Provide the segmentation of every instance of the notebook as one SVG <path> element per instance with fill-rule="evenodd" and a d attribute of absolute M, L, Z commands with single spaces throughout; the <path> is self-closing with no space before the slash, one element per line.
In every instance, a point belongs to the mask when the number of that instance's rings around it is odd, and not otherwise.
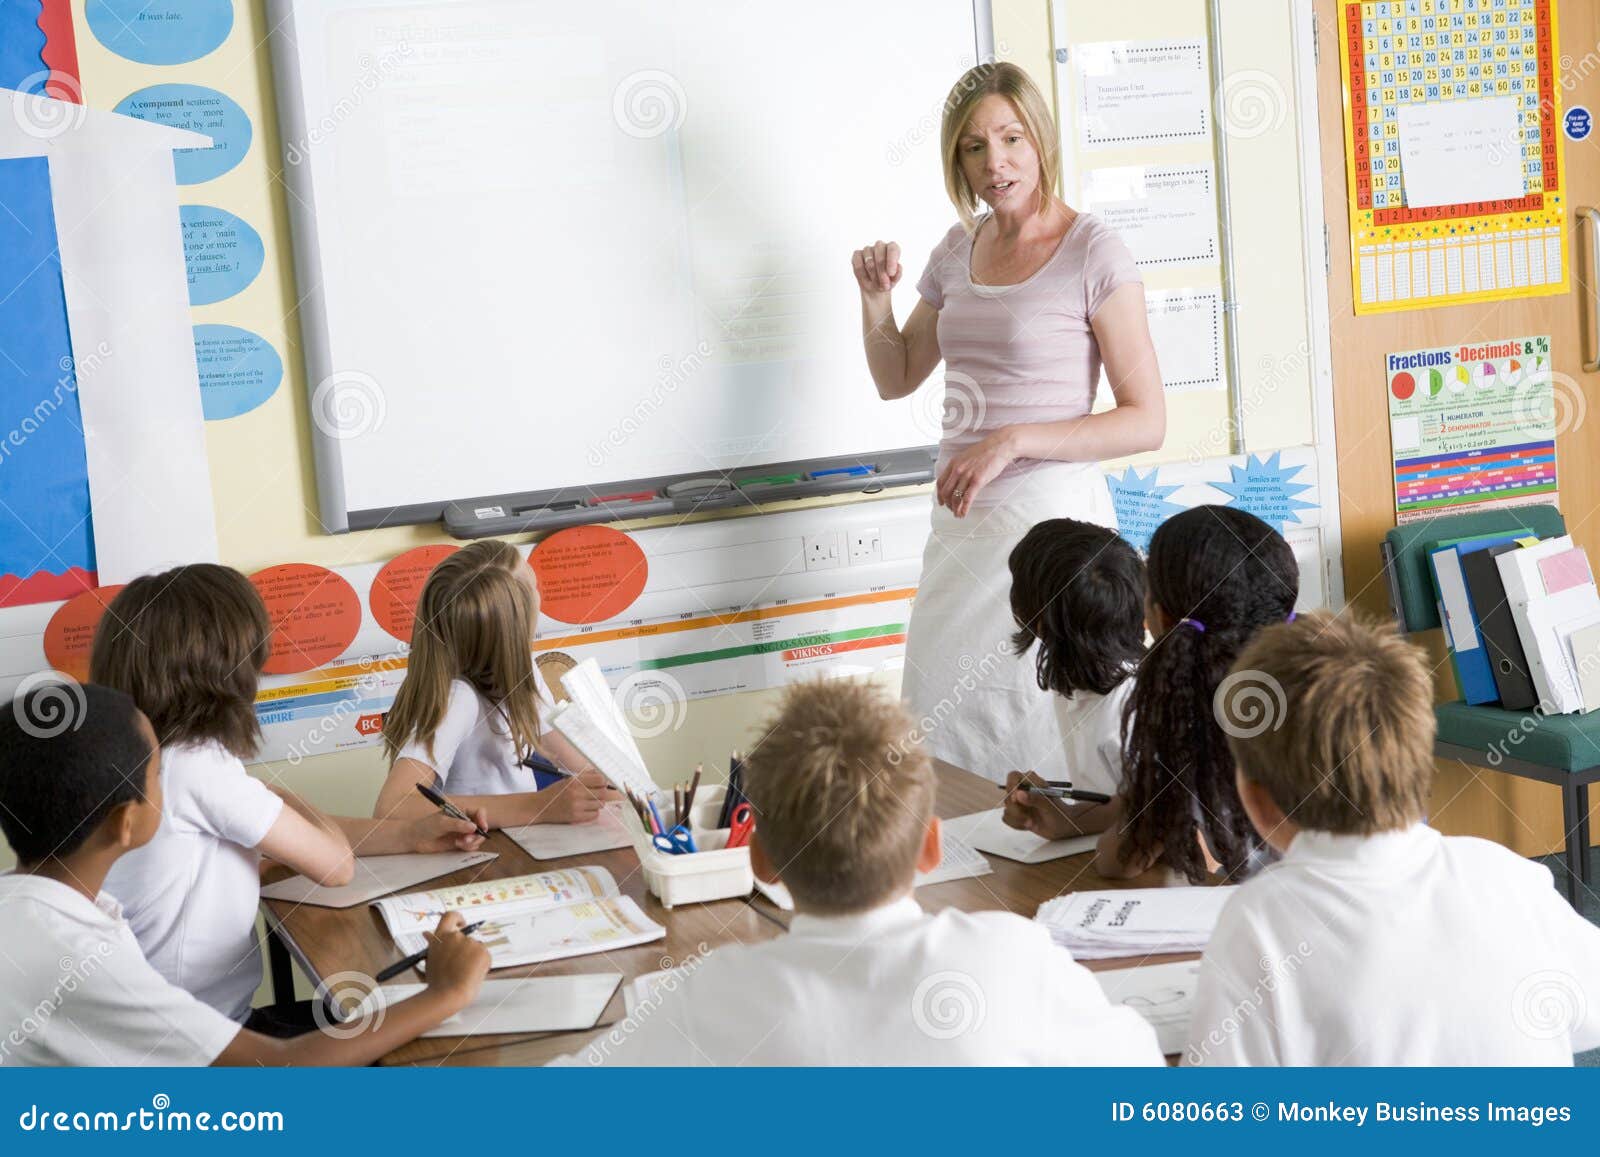
<path fill-rule="evenodd" d="M 1077 892 L 1053 899 L 1042 905 L 1034 918 L 1048 928 L 1054 940 L 1081 959 L 1105 958 L 1203 950 L 1224 907 L 1238 886 L 1226 885 Z"/>
<path fill-rule="evenodd" d="M 1003 810 L 999 808 L 949 819 L 942 826 L 947 837 L 954 836 L 980 851 L 1022 863 L 1034 864 L 1093 851 L 1099 838 L 1096 834 L 1057 840 L 1048 840 L 1029 832 L 1017 830 L 1006 825 L 1002 818 Z"/>
<path fill-rule="evenodd" d="M 400 951 L 407 955 L 427 948 L 424 933 L 433 931 L 444 912 L 458 911 L 468 923 L 483 921 L 483 927 L 472 935 L 490 949 L 492 969 L 542 962 L 629 947 L 664 938 L 667 930 L 647 917 L 632 898 L 621 894 L 611 874 L 601 867 L 584 866 L 383 898 L 374 904 Z"/>
<path fill-rule="evenodd" d="M 624 978 L 620 973 L 592 973 L 554 977 L 528 977 L 485 980 L 476 999 L 460 1012 L 421 1034 L 426 1037 L 577 1031 L 594 1028 Z M 374 1015 L 379 1011 L 426 990 L 423 984 L 382 985 L 342 1019 L 345 1023 Z"/>
<path fill-rule="evenodd" d="M 300 874 L 261 888 L 261 898 L 336 908 L 350 908 L 448 874 L 497 859 L 497 853 L 479 850 L 474 852 L 419 853 L 358 857 L 355 862 L 355 874 L 351 884 L 335 887 L 319 885 Z"/>
<path fill-rule="evenodd" d="M 1153 1027 L 1162 1054 L 1171 1055 L 1180 1053 L 1186 1046 L 1198 986 L 1200 962 L 1195 960 L 1094 972 L 1094 976 L 1112 1004 L 1133 1009 Z"/>

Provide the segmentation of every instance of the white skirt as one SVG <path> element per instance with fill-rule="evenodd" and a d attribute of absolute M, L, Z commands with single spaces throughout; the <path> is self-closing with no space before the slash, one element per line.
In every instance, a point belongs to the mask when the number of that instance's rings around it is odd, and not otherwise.
<path fill-rule="evenodd" d="M 1104 474 L 1096 463 L 1039 467 L 1026 474 L 1001 504 L 973 508 L 965 519 L 956 519 L 946 507 L 936 506 L 908 629 L 901 693 L 929 755 L 1000 783 L 1008 772 L 1034 770 L 1049 780 L 1066 778 L 1063 745 L 1051 692 L 1039 690 L 1035 673 L 1035 647 L 1016 655 L 1009 641 L 1016 628 L 1010 609 L 1009 553 L 1031 527 L 1046 519 L 1066 517 L 1117 529 L 1116 515 Z"/>

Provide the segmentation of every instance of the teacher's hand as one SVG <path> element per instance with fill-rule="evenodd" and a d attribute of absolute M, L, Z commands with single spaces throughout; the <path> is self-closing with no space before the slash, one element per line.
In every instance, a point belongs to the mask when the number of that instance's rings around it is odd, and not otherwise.
<path fill-rule="evenodd" d="M 889 292 L 900 280 L 903 270 L 900 260 L 900 246 L 896 243 L 879 241 L 852 253 L 852 266 L 861 291 L 865 295 L 877 295 Z"/>
<path fill-rule="evenodd" d="M 938 504 L 948 507 L 957 518 L 966 517 L 976 495 L 1016 458 L 1008 432 L 1001 429 L 962 451 L 949 462 L 936 482 L 936 500 Z"/>

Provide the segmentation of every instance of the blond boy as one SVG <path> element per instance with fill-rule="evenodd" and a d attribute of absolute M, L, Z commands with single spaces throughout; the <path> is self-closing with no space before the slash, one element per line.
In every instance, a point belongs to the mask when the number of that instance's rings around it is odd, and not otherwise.
<path fill-rule="evenodd" d="M 1204 958 L 1187 1064 L 1366 1065 L 1571 1064 L 1572 1052 L 1600 1046 L 1600 930 L 1573 911 L 1553 888 L 1550 870 L 1487 840 L 1443 836 L 1424 822 L 1433 772 L 1433 686 L 1422 655 L 1392 630 L 1319 614 L 1267 629 L 1242 653 L 1216 704 L 1235 759 L 1240 797 L 1255 828 L 1284 858 L 1244 884 L 1225 909 Z M 1267 706 L 1267 716 L 1251 715 L 1251 703 Z"/>
<path fill-rule="evenodd" d="M 934 780 L 927 756 L 908 742 L 909 721 L 900 707 L 870 685 L 833 681 L 793 687 L 747 767 L 747 789 L 758 816 L 751 861 L 759 878 L 788 885 L 797 909 L 787 936 L 763 944 L 723 947 L 681 974 L 660 1002 L 595 1040 L 577 1063 L 642 1065 L 967 1065 L 1158 1064 L 1161 1060 L 1151 1029 L 1132 1011 L 1111 1007 L 1093 977 L 1052 942 L 1044 927 L 1006 912 L 926 914 L 911 896 L 915 872 L 938 865 L 941 853 L 939 821 L 933 816 Z"/>

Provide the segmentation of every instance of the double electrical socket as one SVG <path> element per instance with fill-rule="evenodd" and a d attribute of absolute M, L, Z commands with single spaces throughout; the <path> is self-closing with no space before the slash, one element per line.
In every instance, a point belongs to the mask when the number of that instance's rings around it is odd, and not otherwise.
<path fill-rule="evenodd" d="M 807 572 L 836 568 L 846 565 L 864 565 L 883 562 L 881 534 L 879 527 L 853 528 L 847 531 L 825 531 L 803 537 L 804 562 Z"/>

